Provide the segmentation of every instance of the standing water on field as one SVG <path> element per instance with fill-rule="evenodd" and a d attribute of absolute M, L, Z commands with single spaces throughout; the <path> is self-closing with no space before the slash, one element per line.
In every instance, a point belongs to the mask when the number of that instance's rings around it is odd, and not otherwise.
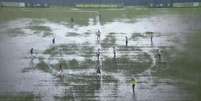
<path fill-rule="evenodd" d="M 182 101 L 191 100 L 191 93 L 186 90 L 185 86 L 174 80 L 161 78 L 158 76 L 154 75 L 157 69 L 164 70 L 168 68 L 166 65 L 169 61 L 169 57 L 175 57 L 169 53 L 169 50 L 176 48 L 177 49 L 181 49 L 180 44 L 185 43 L 186 36 L 194 30 L 199 29 L 200 23 L 188 18 L 181 18 L 177 16 L 160 15 L 162 16 L 155 16 L 138 19 L 134 21 L 115 20 L 101 25 L 97 20 L 97 18 L 89 18 L 89 24 L 85 26 L 74 25 L 72 27 L 70 23 L 62 22 L 58 23 L 42 19 L 20 19 L 0 24 L 0 96 L 0 100 L 4 100 L 5 98 L 13 100 L 40 100 L 44 101 L 65 100 L 76 100 L 119 101 Z M 102 65 L 101 70 L 101 75 L 97 77 L 96 70 L 96 52 L 100 47 Z M 137 81 L 135 92 L 132 91 L 131 79 L 135 78 Z M 58 75 L 60 63 L 62 65 L 63 71 L 63 76 Z M 100 44 L 97 40 L 96 32 L 100 29 Z M 113 47 L 116 47 L 116 59 L 113 58 Z M 128 47 L 125 46 L 125 37 L 128 37 Z M 160 50 L 161 54 L 161 59 L 159 59 L 157 54 Z M 33 48 L 33 55 L 30 54 L 30 49 Z M 150 32 L 152 32 L 153 36 L 152 43 Z M 55 38 L 55 44 L 52 44 L 52 39 Z M 184 24 L 187 19 L 190 24 Z M 191 24 L 197 25 L 192 28 Z"/>

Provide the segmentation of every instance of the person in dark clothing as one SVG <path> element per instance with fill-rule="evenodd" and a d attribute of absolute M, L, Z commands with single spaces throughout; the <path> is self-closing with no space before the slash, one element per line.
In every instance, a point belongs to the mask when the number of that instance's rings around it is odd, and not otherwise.
<path fill-rule="evenodd" d="M 96 64 L 97 72 L 96 70 L 97 74 L 100 74 L 101 73 L 100 68 L 101 68 L 100 59 L 100 48 L 98 48 L 96 55 L 97 53 L 97 66 Z"/>
<path fill-rule="evenodd" d="M 63 69 L 61 64 L 60 63 L 59 70 L 61 72 L 63 72 Z"/>
<path fill-rule="evenodd" d="M 30 54 L 33 55 L 33 53 L 34 49 L 32 47 L 30 50 Z"/>
<path fill-rule="evenodd" d="M 126 48 L 128 45 L 128 37 L 126 35 L 125 40 L 126 38 Z"/>
<path fill-rule="evenodd" d="M 97 54 L 97 59 L 99 62 L 100 56 L 100 48 L 98 48 L 98 50 L 96 54 Z"/>
<path fill-rule="evenodd" d="M 116 49 L 114 45 L 113 50 L 113 58 L 116 59 Z"/>
<path fill-rule="evenodd" d="M 52 41 L 53 44 L 55 44 L 55 38 L 53 38 Z"/>
<path fill-rule="evenodd" d="M 101 74 L 100 67 L 100 65 L 97 66 L 97 72 L 96 70 L 97 74 Z"/>
<path fill-rule="evenodd" d="M 71 23 L 74 23 L 74 18 L 72 16 L 70 20 L 71 20 Z"/>
<path fill-rule="evenodd" d="M 70 25 L 72 29 L 74 26 L 74 18 L 72 17 L 70 18 L 71 24 Z"/>
<path fill-rule="evenodd" d="M 133 93 L 135 92 L 136 81 L 133 77 L 131 81 L 132 85 Z"/>
<path fill-rule="evenodd" d="M 153 36 L 154 32 L 146 32 L 145 34 L 150 36 L 150 43 L 152 47 L 153 45 Z"/>

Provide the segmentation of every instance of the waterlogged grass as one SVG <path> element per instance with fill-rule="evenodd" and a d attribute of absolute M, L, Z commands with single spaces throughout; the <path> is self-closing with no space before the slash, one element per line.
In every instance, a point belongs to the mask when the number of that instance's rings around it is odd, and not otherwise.
<path fill-rule="evenodd" d="M 0 21 L 2 22 L 6 21 L 13 20 L 21 18 L 41 19 L 47 19 L 51 21 L 61 22 L 62 21 L 71 23 L 71 18 L 74 18 L 74 23 L 82 25 L 85 24 L 85 25 L 88 24 L 88 18 L 90 18 L 96 15 L 96 13 L 92 12 L 86 12 L 74 11 L 70 8 L 64 7 L 54 7 L 56 8 L 51 7 L 53 8 L 1 8 L 0 10 L 0 14 L 4 16 L 0 16 Z"/>
<path fill-rule="evenodd" d="M 44 72 L 51 72 L 51 70 L 46 62 L 42 61 L 41 61 L 37 64 L 36 64 L 35 68 L 36 68 Z"/>
<path fill-rule="evenodd" d="M 37 25 L 39 26 L 32 26 L 28 27 L 32 30 L 37 31 L 51 31 L 51 29 L 49 27 L 45 26 L 41 26 Z"/>
<path fill-rule="evenodd" d="M 60 65 L 62 65 L 62 68 L 65 69 L 84 69 L 91 68 L 95 68 L 95 66 L 96 62 L 90 59 L 86 59 L 82 61 L 79 61 L 75 59 L 67 60 L 69 61 L 62 59 L 57 61 L 59 62 L 56 64 L 51 64 L 51 67 L 53 67 L 53 69 L 58 70 L 60 69 Z M 43 68 L 46 68 L 47 68 L 48 71 L 48 68 L 47 66 Z M 48 64 L 46 63 L 45 63 L 46 65 Z M 43 69 L 41 70 L 45 71 Z M 40 62 L 39 64 L 41 64 Z"/>
<path fill-rule="evenodd" d="M 140 38 L 144 38 L 145 36 L 141 34 L 143 33 L 132 33 L 132 37 L 131 35 L 130 39 L 135 40 L 139 39 Z"/>
<path fill-rule="evenodd" d="M 31 23 L 29 24 L 32 25 L 39 25 L 45 23 L 45 20 L 43 19 L 32 19 Z"/>
<path fill-rule="evenodd" d="M 49 32 L 43 32 L 43 33 L 42 37 L 46 37 L 54 35 L 53 33 L 48 31 Z"/>
<path fill-rule="evenodd" d="M 40 96 L 36 96 L 30 93 L 17 93 L 19 94 L 14 94 L 0 95 L 0 101 L 40 101 Z"/>
<path fill-rule="evenodd" d="M 125 55 L 122 56 L 116 59 L 112 58 L 107 58 L 103 61 L 104 67 L 103 69 L 107 71 L 114 72 L 116 72 L 116 70 L 122 70 L 129 73 L 134 74 L 142 72 L 146 69 L 150 67 L 152 61 L 151 60 L 150 56 L 146 54 L 140 54 L 137 56 L 135 56 L 139 58 L 137 60 L 139 61 L 133 60 L 127 56 Z M 148 60 L 148 61 L 145 60 L 149 59 Z"/>
<path fill-rule="evenodd" d="M 159 8 L 161 9 L 155 8 L 138 8 L 134 7 L 116 8 L 109 9 L 99 8 L 93 8 L 89 9 L 89 8 L 84 9 L 72 10 L 72 8 L 64 7 L 52 7 L 48 8 L 1 8 L 0 10 L 0 14 L 4 16 L 0 16 L 0 22 L 4 22 L 6 21 L 13 20 L 21 18 L 41 19 L 47 19 L 51 21 L 60 22 L 67 22 L 71 24 L 71 18 L 75 19 L 74 20 L 73 24 L 86 25 L 88 24 L 88 19 L 90 18 L 94 18 L 94 20 L 97 15 L 101 15 L 101 23 L 105 23 L 114 21 L 116 19 L 131 19 L 135 20 L 138 18 L 146 17 L 149 16 L 166 14 L 181 15 L 201 15 L 200 10 L 201 12 L 201 8 Z"/>
<path fill-rule="evenodd" d="M 101 44 L 103 48 L 108 48 L 114 46 L 116 43 L 116 39 L 114 35 L 114 33 L 111 33 L 107 35 L 106 38 L 104 38 Z"/>
<path fill-rule="evenodd" d="M 70 86 L 73 88 L 67 89 L 65 92 L 65 96 L 63 97 L 71 95 L 73 93 L 74 93 L 73 95 L 77 94 L 86 95 L 84 96 L 79 96 L 82 97 L 97 97 L 92 94 L 95 94 L 94 91 L 98 91 L 99 90 L 101 85 L 100 83 L 100 79 L 95 73 L 93 74 L 70 74 L 69 73 L 68 78 L 64 78 L 65 85 L 66 83 L 67 85 L 65 86 Z M 102 77 L 102 81 L 103 81 L 107 83 L 115 83 L 118 81 L 109 75 L 103 75 Z M 93 95 L 91 96 L 86 96 L 88 95 Z M 67 97 L 66 99 L 68 99 Z"/>
<path fill-rule="evenodd" d="M 87 9 L 73 10 L 70 8 L 55 8 L 1 8 L 0 11 L 0 22 L 2 22 L 22 18 L 29 18 L 34 19 L 31 24 L 30 29 L 35 31 L 35 33 L 43 33 L 44 37 L 52 35 L 50 27 L 42 26 L 39 25 L 44 21 L 35 19 L 48 19 L 50 21 L 65 22 L 71 23 L 70 19 L 74 17 L 74 24 L 87 25 L 89 18 L 95 18 L 98 14 L 98 11 L 101 16 L 101 23 L 111 22 L 117 19 L 120 20 L 123 18 L 127 19 L 136 20 L 136 19 L 148 16 L 165 14 L 165 15 L 169 14 L 182 15 L 201 15 L 201 8 L 171 8 L 167 9 L 149 8 L 135 8 L 129 7 L 118 9 Z M 167 50 L 171 52 L 166 53 L 162 53 L 162 57 L 167 59 L 168 64 L 162 64 L 158 63 L 154 70 L 155 75 L 167 77 L 177 80 L 187 85 L 189 89 L 195 97 L 194 96 L 194 101 L 198 101 L 201 99 L 200 94 L 201 96 L 201 80 L 200 82 L 201 74 L 201 65 L 200 63 L 201 59 L 199 55 L 201 54 L 201 44 L 200 46 L 201 32 L 191 33 L 190 34 L 188 39 L 188 43 L 184 44 L 185 50 L 181 51 Z M 49 64 L 43 59 L 39 59 L 39 63 L 37 63 L 35 68 L 44 72 L 52 73 L 52 69 L 59 70 L 59 65 L 62 65 L 63 69 L 83 69 L 83 71 L 88 68 L 96 68 L 96 62 L 90 58 L 95 55 L 94 47 L 88 46 L 79 46 L 76 44 L 61 44 L 63 45 L 52 46 L 44 51 L 43 53 L 52 56 L 65 56 L 77 54 L 85 58 L 83 62 L 75 58 L 70 60 L 58 59 L 58 63 L 53 64 Z M 66 95 L 62 96 L 55 96 L 55 100 L 73 100 L 78 96 L 80 97 L 76 99 L 89 100 L 96 100 L 97 96 L 93 94 L 99 90 L 101 85 L 100 80 L 95 77 L 96 71 L 94 71 L 94 74 L 90 74 L 82 75 L 76 74 L 68 75 L 69 77 L 64 78 L 65 86 L 72 86 L 72 89 L 66 91 Z M 118 70 L 126 72 L 126 75 L 134 74 L 142 72 L 150 67 L 152 61 L 149 55 L 143 52 L 142 54 L 131 56 L 127 54 L 117 58 L 116 60 L 110 57 L 104 58 L 103 63 L 103 71 L 110 72 L 119 72 Z M 5 101 L 14 101 L 12 100 L 28 101 L 37 100 L 38 98 L 33 95 L 0 95 L 0 100 Z M 116 44 L 115 33 L 109 33 L 106 37 L 101 44 L 102 44 L 103 48 L 107 48 L 111 47 Z M 117 80 L 111 76 L 102 75 L 102 80 L 106 83 L 114 84 L 116 90 L 118 87 L 118 80 Z M 136 51 L 140 52 L 142 50 L 138 48 L 130 46 L 128 47 L 122 46 L 118 46 L 118 51 Z M 133 33 L 130 39 L 135 40 L 145 36 L 140 33 Z M 9 30 L 11 34 L 15 33 L 23 34 L 19 28 L 15 29 Z M 67 36 L 73 36 L 77 37 L 80 35 L 77 33 L 67 33 Z M 177 54 L 173 57 L 168 57 L 172 54 Z M 90 11 L 97 11 L 97 12 L 88 12 Z M 89 43 L 84 44 L 89 46 Z M 87 32 L 86 35 L 91 34 Z"/>
<path fill-rule="evenodd" d="M 42 34 L 42 37 L 46 37 L 51 36 L 54 34 L 52 33 L 50 28 L 46 26 L 34 25 L 31 24 L 28 28 L 28 29 L 32 29 L 30 30 L 34 31 L 34 34 Z M 38 23 L 38 22 L 37 21 L 37 23 Z M 40 23 L 40 22 L 39 21 L 39 23 Z"/>
<path fill-rule="evenodd" d="M 79 46 L 75 44 L 61 44 L 63 45 L 53 46 L 47 49 L 42 53 L 47 54 L 49 54 L 51 56 L 71 55 L 76 54 L 76 55 L 80 55 L 80 56 L 88 58 L 88 57 L 92 57 L 94 53 L 94 47 L 90 46 L 82 45 L 84 46 Z"/>
<path fill-rule="evenodd" d="M 83 48 L 82 46 L 80 50 L 81 56 L 88 58 L 93 56 L 94 54 L 94 47 L 88 46 L 83 46 Z"/>
<path fill-rule="evenodd" d="M 123 46 L 118 46 L 118 51 L 139 51 L 139 52 L 143 50 L 135 46 L 127 46 L 127 48 L 124 44 Z"/>
<path fill-rule="evenodd" d="M 93 68 L 95 65 L 96 63 L 97 62 L 90 59 L 85 59 L 85 60 L 80 63 L 80 65 L 83 67 L 87 67 L 85 68 L 89 67 L 87 68 Z"/>
<path fill-rule="evenodd" d="M 170 53 L 174 54 L 174 57 L 169 57 L 169 63 L 164 67 L 167 68 L 165 71 L 160 71 L 160 70 L 156 72 L 156 75 L 164 77 L 169 77 L 178 81 L 184 84 L 188 87 L 188 91 L 191 92 L 194 97 L 192 100 L 193 101 L 199 101 L 201 98 L 200 96 L 201 92 L 200 87 L 201 89 L 201 82 L 200 80 L 201 76 L 200 72 L 201 74 L 201 57 L 199 56 L 201 53 L 201 48 L 200 44 L 201 40 L 201 32 L 199 31 L 200 32 L 190 33 L 187 39 L 187 43 L 181 45 L 185 48 L 181 51 L 182 50 L 171 50 Z"/>
<path fill-rule="evenodd" d="M 20 28 L 11 28 L 1 33 L 5 33 L 9 35 L 10 36 L 14 37 L 22 35 L 26 35 L 25 34 Z"/>
<path fill-rule="evenodd" d="M 71 66 L 72 68 L 75 67 L 79 67 L 79 62 L 75 59 L 73 59 L 69 61 L 70 68 Z"/>
<path fill-rule="evenodd" d="M 122 70 L 126 72 L 128 72 L 132 74 L 142 72 L 150 66 L 152 61 L 149 55 L 145 53 L 141 53 L 143 54 L 136 55 L 133 57 L 126 55 L 121 56 L 116 59 L 107 57 L 103 60 L 103 70 L 111 72 L 116 72 L 118 70 Z M 97 61 L 91 59 L 86 57 L 83 62 L 76 59 L 67 60 L 63 59 L 57 61 L 59 62 L 56 64 L 51 64 L 51 67 L 53 67 L 53 69 L 59 70 L 60 65 L 62 65 L 63 69 L 81 69 L 92 68 L 96 68 L 97 62 Z M 50 72 L 50 70 L 47 63 L 46 63 L 42 60 L 36 66 L 36 67 L 45 72 Z M 132 60 L 132 58 L 138 59 L 137 60 Z"/>
<path fill-rule="evenodd" d="M 177 14 L 182 15 L 195 15 L 193 16 L 197 15 L 201 15 L 201 11 L 200 13 L 201 8 L 165 8 L 161 9 L 161 12 L 165 12 L 165 10 L 167 14 L 168 13 L 175 15 L 179 15 Z"/>
<path fill-rule="evenodd" d="M 84 35 L 89 36 L 87 35 L 93 34 L 89 32 L 85 32 Z"/>
<path fill-rule="evenodd" d="M 49 54 L 51 56 L 55 56 L 69 54 L 76 54 L 76 51 L 80 50 L 79 49 L 77 45 L 75 44 L 61 44 L 63 45 L 53 46 L 47 49 L 42 53 L 47 54 Z"/>
<path fill-rule="evenodd" d="M 69 101 L 77 99 L 84 100 L 88 101 L 95 100 L 97 99 L 96 92 L 100 92 L 98 91 L 101 90 L 101 82 L 100 78 L 95 75 L 91 74 L 93 75 L 88 75 L 82 74 L 84 75 L 71 75 L 70 77 L 66 78 L 64 78 L 64 82 L 73 82 L 74 85 L 69 84 L 68 86 L 70 86 L 73 88 L 67 89 L 65 90 L 63 95 L 61 96 L 55 96 L 55 99 L 60 101 L 61 100 L 67 100 Z M 116 86 L 118 86 L 117 84 L 118 80 L 109 75 L 103 75 L 102 78 L 102 82 L 103 80 L 106 85 L 106 83 L 111 84 L 115 84 L 116 88 L 119 88 Z M 109 96 L 111 97 L 115 96 L 114 94 L 113 96 Z M 113 89 L 116 90 L 118 89 Z M 112 87 L 114 86 L 110 86 Z M 111 89 L 113 88 L 109 88 Z M 78 96 L 80 97 L 77 97 Z"/>
<path fill-rule="evenodd" d="M 76 37 L 80 36 L 80 34 L 75 32 L 68 32 L 66 35 L 66 37 L 70 37 L 68 36 L 72 37 Z"/>
<path fill-rule="evenodd" d="M 4 16 L 0 16 L 0 22 L 1 22 L 18 19 L 21 18 L 41 19 L 47 19 L 51 21 L 62 22 L 66 22 L 71 23 L 71 18 L 75 19 L 74 20 L 73 24 L 86 25 L 88 24 L 88 19 L 90 18 L 94 18 L 94 20 L 97 15 L 101 15 L 101 22 L 104 23 L 113 21 L 114 19 L 129 18 L 138 18 L 151 15 L 154 14 L 160 10 L 148 8 L 140 8 L 142 9 L 134 8 L 117 8 L 112 10 L 110 9 L 99 9 L 95 8 L 91 9 L 86 9 L 72 10 L 72 8 L 64 7 L 54 7 L 50 8 L 1 8 L 0 10 L 0 14 Z"/>
<path fill-rule="evenodd" d="M 53 33 L 52 33 L 50 28 L 45 26 L 41 26 L 37 24 L 38 25 L 34 24 L 30 24 L 27 28 L 26 26 L 26 29 L 31 29 L 32 30 L 34 34 L 41 35 L 42 33 L 42 37 L 45 37 L 53 35 Z M 1 32 L 7 34 L 10 36 L 14 37 L 18 36 L 22 36 L 27 35 L 23 30 L 22 28 L 10 28 L 4 31 Z"/>
<path fill-rule="evenodd" d="M 126 8 L 114 9 L 96 9 L 99 13 L 100 11 L 101 19 L 101 23 L 105 24 L 103 23 L 114 21 L 114 19 L 118 20 L 125 19 L 131 19 L 135 21 L 137 17 L 138 18 L 144 17 L 148 16 L 153 15 L 158 13 L 158 10 L 154 10 L 146 8 L 142 8 L 128 7 L 124 7 Z"/>
<path fill-rule="evenodd" d="M 50 48 L 45 50 L 44 53 L 45 54 L 51 54 L 49 55 L 54 56 L 58 54 L 59 54 L 60 51 L 55 47 L 54 46 Z"/>

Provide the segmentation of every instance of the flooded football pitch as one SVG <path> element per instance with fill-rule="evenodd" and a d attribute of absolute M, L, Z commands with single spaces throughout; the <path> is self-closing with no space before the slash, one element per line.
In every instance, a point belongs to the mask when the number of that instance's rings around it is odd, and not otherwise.
<path fill-rule="evenodd" d="M 169 59 L 175 56 L 173 55 L 171 50 L 176 49 L 182 49 L 179 44 L 186 43 L 186 36 L 195 30 L 200 29 L 201 23 L 197 22 L 195 16 L 187 16 L 183 17 L 176 15 L 157 15 L 155 16 L 139 18 L 132 21 L 132 19 L 115 19 L 111 22 L 100 24 L 98 16 L 94 17 L 88 19 L 88 25 L 80 25 L 67 22 L 56 22 L 44 19 L 37 19 L 23 18 L 0 24 L 0 96 L 0 100 L 4 101 L 8 100 L 11 101 L 15 100 L 24 101 L 36 100 L 49 101 L 117 101 L 190 101 L 192 95 L 182 84 L 172 79 L 162 78 L 154 74 L 158 70 L 165 71 L 168 67 Z M 97 50 L 100 49 L 101 75 L 97 75 L 96 71 L 97 67 Z M 132 78 L 136 78 L 137 82 L 135 91 L 133 93 L 131 81 Z M 63 76 L 58 75 L 60 63 L 63 68 Z M 100 29 L 100 43 L 97 39 L 96 33 Z M 116 57 L 114 60 L 113 47 L 116 47 Z M 128 46 L 125 45 L 126 37 L 128 37 Z M 34 53 L 31 56 L 30 49 L 33 48 Z M 55 38 L 55 44 L 51 43 L 53 38 Z M 157 57 L 160 50 L 161 58 Z M 148 32 L 153 32 L 153 35 L 148 34 Z M 151 36 L 153 37 L 151 42 Z"/>

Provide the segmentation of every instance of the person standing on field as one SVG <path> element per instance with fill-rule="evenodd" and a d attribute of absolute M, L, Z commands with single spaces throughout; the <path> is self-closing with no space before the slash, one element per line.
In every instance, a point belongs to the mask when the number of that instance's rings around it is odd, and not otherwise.
<path fill-rule="evenodd" d="M 126 41 L 126 47 L 128 47 L 128 37 L 127 36 L 125 37 Z"/>
<path fill-rule="evenodd" d="M 137 83 L 135 78 L 132 78 L 131 81 L 133 93 L 135 92 L 136 83 Z"/>
<path fill-rule="evenodd" d="M 113 58 L 116 59 L 116 49 L 114 45 L 113 50 Z"/>
<path fill-rule="evenodd" d="M 55 38 L 52 39 L 52 44 L 55 44 Z"/>
<path fill-rule="evenodd" d="M 32 47 L 30 50 L 30 54 L 33 55 L 33 53 L 34 49 Z"/>

